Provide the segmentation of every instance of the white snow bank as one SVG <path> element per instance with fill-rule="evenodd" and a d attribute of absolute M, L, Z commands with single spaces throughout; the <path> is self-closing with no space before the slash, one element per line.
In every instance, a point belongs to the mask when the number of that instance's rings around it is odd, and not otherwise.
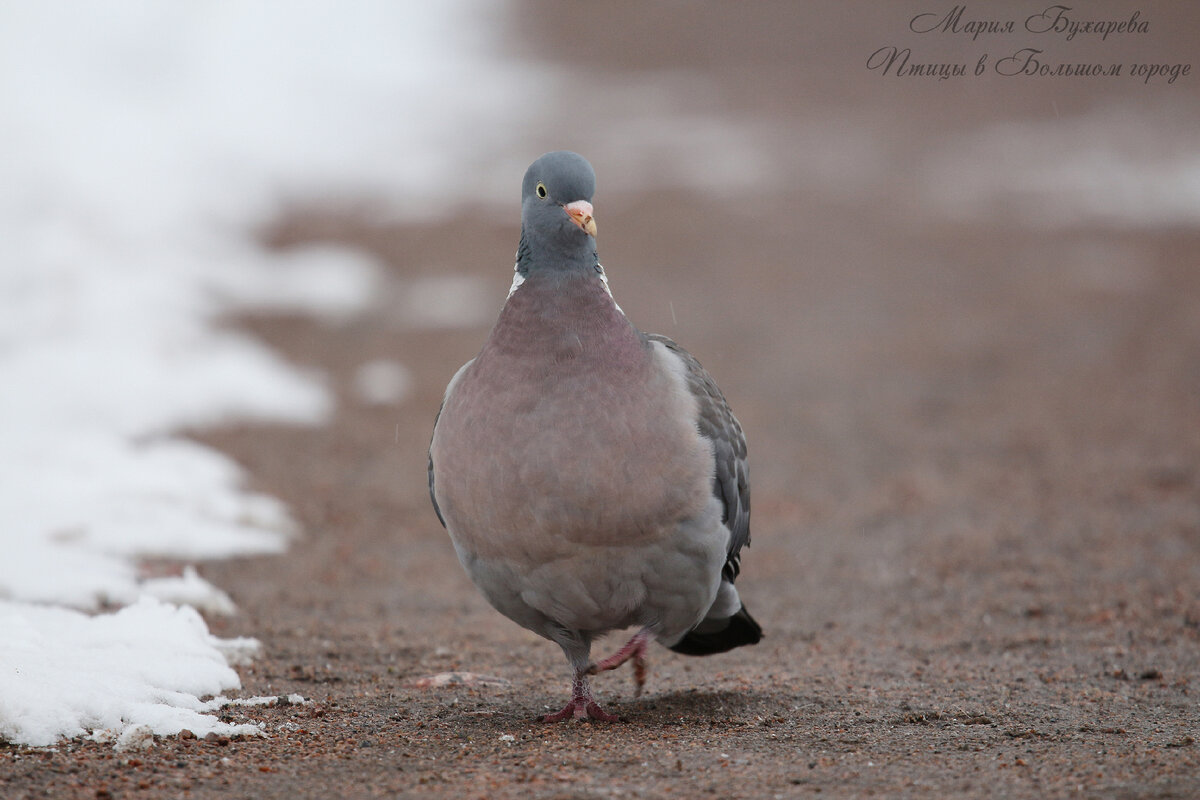
<path fill-rule="evenodd" d="M 294 423 L 320 423 L 333 402 L 321 376 L 288 365 L 262 344 L 221 326 L 221 316 L 244 307 L 321 314 L 337 324 L 377 295 L 379 270 L 367 255 L 328 246 L 269 252 L 256 236 L 287 202 L 375 196 L 397 210 L 441 209 L 430 199 L 454 170 L 460 175 L 496 152 L 478 147 L 475 120 L 492 119 L 531 84 L 494 67 L 476 32 L 486 30 L 487 16 L 470 2 L 426 4 L 371 2 L 155 4 L 134 0 L 0 2 L 0 301 L 0 739 L 39 745 L 90 732 L 135 749 L 153 734 L 248 731 L 216 721 L 206 697 L 239 686 L 231 665 L 250 657 L 253 641 L 213 639 L 198 614 L 150 599 L 156 597 L 230 614 L 231 598 L 190 572 L 177 579 L 140 580 L 136 561 L 149 556 L 196 559 L 281 551 L 294 527 L 280 502 L 246 490 L 242 471 L 223 455 L 171 435 L 180 428 L 248 417 Z M 115 613 L 90 616 L 45 604 L 90 610 L 134 603 Z M 389 397 L 402 400 L 402 366 L 395 365 Z"/>
<path fill-rule="evenodd" d="M 68 423 L 52 411 L 43 415 L 30 411 L 21 417 L 29 428 L 6 433 L 7 456 L 0 465 L 0 538 L 6 554 L 0 561 L 0 597 L 93 608 L 102 603 L 129 603 L 141 593 L 131 559 L 138 556 L 201 558 L 281 551 L 291 522 L 279 501 L 241 489 L 242 471 L 220 454 L 191 442 L 163 439 L 138 441 L 109 430 Z"/>
<path fill-rule="evenodd" d="M 231 725 L 203 712 L 214 710 L 214 706 L 199 699 L 241 687 L 239 677 L 227 662 L 219 643 L 195 610 L 145 598 L 115 613 L 90 616 L 73 610 L 32 606 L 0 601 L 0 631 L 4 631 L 4 646 L 0 650 L 0 739 L 36 746 L 50 745 L 63 736 L 72 737 L 99 731 L 113 732 L 144 724 L 156 735 L 172 734 L 188 728 L 200 737 L 210 732 L 227 735 L 261 735 L 257 725 Z"/>

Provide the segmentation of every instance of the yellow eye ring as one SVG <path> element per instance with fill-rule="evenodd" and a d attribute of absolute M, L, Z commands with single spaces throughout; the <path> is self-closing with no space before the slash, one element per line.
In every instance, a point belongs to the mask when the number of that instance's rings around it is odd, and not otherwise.
<path fill-rule="evenodd" d="M 539 198 L 546 198 L 548 194 L 546 187 L 543 182 L 538 182 L 536 188 L 536 193 Z"/>

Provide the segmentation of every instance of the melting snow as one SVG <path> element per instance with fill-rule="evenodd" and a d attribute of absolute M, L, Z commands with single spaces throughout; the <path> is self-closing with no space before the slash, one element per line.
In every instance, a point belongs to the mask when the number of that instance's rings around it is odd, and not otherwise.
<path fill-rule="evenodd" d="M 186 560 L 278 552 L 287 546 L 294 525 L 278 500 L 245 490 L 242 471 L 221 454 L 171 435 L 181 427 L 248 417 L 307 424 L 325 420 L 333 403 L 322 376 L 288 365 L 263 345 L 218 324 L 231 309 L 299 310 L 342 321 L 377 293 L 379 273 L 373 258 L 331 246 L 269 252 L 255 237 L 287 201 L 372 196 L 398 212 L 419 213 L 450 173 L 495 157 L 479 148 L 466 118 L 493 119 L 526 81 L 492 65 L 480 39 L 488 14 L 468 1 L 427 5 L 379 3 L 157 4 L 120 0 L 93 4 L 5 2 L 0 38 L 0 320 L 0 552 L 0 739 L 35 746 L 87 734 L 132 750 L 186 728 L 196 733 L 259 734 L 257 726 L 223 724 L 212 715 L 214 699 L 241 685 L 232 665 L 253 656 L 256 641 L 216 639 L 191 605 L 217 615 L 235 612 L 231 598 L 189 569 L 179 578 L 140 580 L 137 561 L 152 556 Z M 407 390 L 402 366 L 369 367 L 362 388 L 371 402 L 396 402 Z"/>

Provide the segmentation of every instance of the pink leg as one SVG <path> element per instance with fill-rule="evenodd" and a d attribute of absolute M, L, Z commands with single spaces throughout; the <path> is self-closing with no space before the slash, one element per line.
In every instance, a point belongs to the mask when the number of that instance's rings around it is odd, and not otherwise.
<path fill-rule="evenodd" d="M 572 698 L 564 708 L 558 712 L 541 717 L 543 722 L 557 722 L 569 719 L 581 719 L 591 718 L 606 722 L 618 722 L 618 716 L 606 712 L 596 703 L 591 694 L 587 671 L 577 671 L 572 681 Z"/>
<path fill-rule="evenodd" d="M 590 665 L 587 670 L 587 674 L 594 675 L 602 671 L 613 670 L 632 659 L 635 679 L 635 696 L 641 696 L 646 679 L 646 660 L 645 655 L 647 647 L 652 635 L 646 628 L 636 634 L 618 651 L 609 657 Z"/>

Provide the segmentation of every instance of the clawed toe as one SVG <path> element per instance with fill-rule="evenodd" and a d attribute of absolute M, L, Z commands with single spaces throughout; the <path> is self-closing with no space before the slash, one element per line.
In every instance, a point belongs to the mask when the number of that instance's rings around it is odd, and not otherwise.
<path fill-rule="evenodd" d="M 618 722 L 618 717 L 603 710 L 594 700 L 591 694 L 588 678 L 589 670 L 596 665 L 591 665 L 587 668 L 577 669 L 572 684 L 572 698 L 560 711 L 541 717 L 542 722 L 553 723 L 571 719 L 583 720 L 588 718 L 606 722 Z"/>
<path fill-rule="evenodd" d="M 586 704 L 586 713 L 587 717 L 601 721 L 610 723 L 619 721 L 619 717 L 615 714 L 611 714 L 605 711 L 596 703 L 593 701 Z"/>
<path fill-rule="evenodd" d="M 541 716 L 541 722 L 552 723 L 571 719 L 584 720 L 590 718 L 605 722 L 619 722 L 619 716 L 604 711 L 594 700 L 583 697 L 574 697 L 563 709 L 558 712 Z"/>

